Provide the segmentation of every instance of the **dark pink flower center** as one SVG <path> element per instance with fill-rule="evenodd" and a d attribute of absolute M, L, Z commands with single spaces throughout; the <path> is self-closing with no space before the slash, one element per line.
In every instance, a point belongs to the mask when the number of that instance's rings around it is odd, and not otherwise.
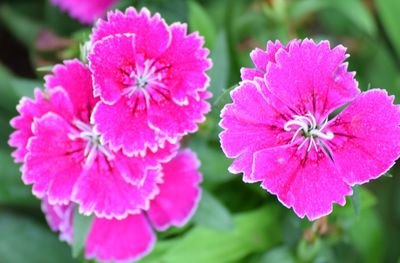
<path fill-rule="evenodd" d="M 133 111 L 140 110 L 144 110 L 150 107 L 151 103 L 159 103 L 170 99 L 170 92 L 168 88 L 165 84 L 169 67 L 155 60 L 143 59 L 142 60 L 138 60 L 134 66 L 128 66 L 123 69 L 124 75 L 124 79 L 123 83 L 125 87 L 122 91 L 122 95 L 128 99 L 128 104 L 132 109 Z"/>
<path fill-rule="evenodd" d="M 317 145 L 324 147 L 323 140 L 331 140 L 334 138 L 334 134 L 329 131 L 325 133 L 322 131 L 327 127 L 328 119 L 324 120 L 321 125 L 317 122 L 316 118 L 309 112 L 304 116 L 294 115 L 292 120 L 287 121 L 284 126 L 284 130 L 290 132 L 294 131 L 293 136 L 291 142 L 295 142 L 297 138 L 302 141 L 297 149 L 300 149 L 308 143 L 307 151 L 310 151 L 313 146 L 317 153 L 319 149 L 318 149 Z M 293 130 L 292 127 L 296 127 Z"/>

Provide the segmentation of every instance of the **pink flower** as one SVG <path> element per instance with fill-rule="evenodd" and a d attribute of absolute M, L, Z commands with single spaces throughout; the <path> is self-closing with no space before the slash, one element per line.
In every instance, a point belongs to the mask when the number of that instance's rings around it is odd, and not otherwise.
<path fill-rule="evenodd" d="M 123 218 L 128 215 L 148 208 L 150 200 L 159 192 L 158 182 L 162 179 L 160 162 L 167 162 L 174 156 L 178 145 L 167 144 L 164 148 L 154 153 L 149 151 L 145 157 L 127 157 L 120 151 L 113 151 L 99 139 L 99 134 L 93 127 L 91 120 L 92 111 L 97 101 L 92 94 L 91 74 L 88 68 L 76 60 L 66 61 L 64 65 L 57 65 L 53 70 L 54 75 L 46 77 L 46 91 L 36 90 L 36 100 L 23 99 L 19 107 L 20 115 L 10 122 L 18 129 L 11 136 L 9 145 L 16 146 L 17 150 L 14 154 L 18 161 L 24 160 L 22 170 L 24 183 L 33 185 L 32 191 L 38 198 L 47 197 L 50 204 L 66 204 L 72 201 L 79 204 L 80 213 L 89 214 L 94 213 L 97 217 L 114 218 Z"/>
<path fill-rule="evenodd" d="M 124 153 L 130 156 L 140 154 L 144 155 L 148 148 L 154 150 L 165 145 L 166 141 L 174 143 L 187 133 L 197 131 L 198 123 L 204 121 L 204 116 L 211 108 L 205 100 L 211 96 L 206 90 L 209 81 L 205 71 L 211 67 L 211 61 L 207 58 L 208 50 L 202 47 L 204 41 L 197 33 L 187 34 L 187 25 L 176 23 L 168 26 L 158 13 L 152 17 L 147 9 L 142 9 L 138 14 L 134 8 L 128 8 L 124 14 L 119 11 L 108 13 L 107 21 L 99 20 L 91 36 L 92 46 L 88 59 L 91 70 L 93 74 L 94 94 L 100 97 L 101 102 L 96 105 L 93 117 L 96 129 L 101 135 L 104 142 L 110 144 L 110 148 L 114 150 L 122 149 Z"/>
<path fill-rule="evenodd" d="M 220 125 L 224 130 L 220 135 L 222 149 L 228 157 L 235 159 L 230 168 L 233 173 L 243 173 L 243 181 L 248 182 L 261 181 L 262 187 L 276 196 L 287 207 L 292 207 L 297 215 L 301 217 L 307 216 L 311 221 L 331 212 L 333 203 L 345 205 L 345 196 L 352 193 L 351 186 L 364 183 L 385 173 L 400 155 L 400 114 L 398 106 L 393 105 L 393 97 L 388 96 L 384 90 L 375 89 L 361 93 L 354 78 L 354 73 L 347 72 L 347 63 L 343 63 L 347 56 L 343 45 L 331 49 L 327 40 L 317 44 L 307 39 L 303 41 L 292 41 L 285 47 L 278 42 L 274 43 L 268 42 L 267 51 L 255 50 L 251 55 L 257 69 L 242 69 L 243 82 L 230 93 L 234 103 L 226 105 L 221 114 L 222 119 Z M 342 106 L 346 106 L 336 117 L 331 115 Z"/>
<path fill-rule="evenodd" d="M 117 0 L 59 0 L 51 0 L 51 3 L 57 6 L 62 10 L 68 13 L 72 17 L 77 19 L 81 22 L 85 24 L 91 24 L 98 18 L 103 17 L 106 12 L 112 5 L 116 3 Z"/>
<path fill-rule="evenodd" d="M 128 262 L 139 259 L 150 252 L 155 242 L 156 237 L 151 228 L 152 225 L 155 229 L 162 231 L 172 226 L 182 226 L 188 221 L 197 206 L 200 195 L 200 190 L 198 185 L 201 180 L 201 176 L 198 171 L 199 162 L 196 157 L 192 152 L 186 150 L 181 152 L 169 162 L 162 165 L 162 180 L 159 184 L 160 191 L 151 202 L 148 210 L 132 214 L 121 220 L 100 218 L 95 217 L 89 232 L 85 245 L 85 254 L 87 258 L 95 258 L 101 261 Z M 73 237 L 73 227 L 72 222 L 74 206 L 72 203 L 65 205 L 52 205 L 44 198 L 42 205 L 48 222 L 53 231 L 60 231 L 60 238 L 72 243 Z"/>

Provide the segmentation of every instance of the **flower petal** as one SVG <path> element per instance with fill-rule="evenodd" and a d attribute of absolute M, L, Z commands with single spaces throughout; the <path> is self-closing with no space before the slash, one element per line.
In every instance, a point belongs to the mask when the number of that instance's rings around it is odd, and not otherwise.
<path fill-rule="evenodd" d="M 205 119 L 205 114 L 210 111 L 210 105 L 205 100 L 209 93 L 203 92 L 199 93 L 200 98 L 197 100 L 190 98 L 187 105 L 179 105 L 170 100 L 161 103 L 153 102 L 150 106 L 148 113 L 148 121 L 152 128 L 159 131 L 168 138 L 173 141 L 175 141 L 189 132 L 192 133 L 198 129 L 197 123 L 203 122 Z"/>
<path fill-rule="evenodd" d="M 290 46 L 288 51 L 281 49 L 275 55 L 276 63 L 270 63 L 265 76 L 265 80 L 270 91 L 299 115 L 304 115 L 310 111 L 316 117 L 317 121 L 322 121 L 334 110 L 355 98 L 360 92 L 354 79 L 354 73 L 347 72 L 347 64 L 342 64 L 347 57 L 343 46 L 338 46 L 331 49 L 328 41 L 323 41 L 316 45 L 312 40 L 307 39 L 301 42 L 293 42 Z"/>
<path fill-rule="evenodd" d="M 262 187 L 278 197 L 279 201 L 289 208 L 292 207 L 297 215 L 301 217 L 307 216 L 309 220 L 314 220 L 331 212 L 333 203 L 337 203 L 341 205 L 345 205 L 345 196 L 352 193 L 352 189 L 343 180 L 340 172 L 332 161 L 325 155 L 320 152 L 320 154 L 312 156 L 314 152 L 308 152 L 305 150 L 299 150 L 295 147 L 280 146 L 259 151 L 254 156 L 254 166 L 253 171 L 255 180 L 262 180 Z"/>
<path fill-rule="evenodd" d="M 327 142 L 332 152 L 332 156 L 336 164 L 340 169 L 345 181 L 351 185 L 363 183 L 378 177 L 390 169 L 399 157 L 400 153 L 400 109 L 398 105 L 393 105 L 393 97 L 388 96 L 386 91 L 377 89 L 366 91 L 356 99 L 333 120 L 330 122 L 329 127 L 334 134 L 334 139 Z"/>
<path fill-rule="evenodd" d="M 126 182 L 119 171 L 113 167 L 116 167 L 122 154 L 116 155 L 114 159 L 109 161 L 103 156 L 99 155 L 92 166 L 83 171 L 75 186 L 72 196 L 72 200 L 80 205 L 78 210 L 83 214 L 87 215 L 94 213 L 97 217 L 110 219 L 112 218 L 123 219 L 129 214 L 134 213 L 138 213 L 141 209 L 148 210 L 149 202 L 159 191 L 157 184 L 162 173 L 157 169 L 148 169 L 146 177 L 142 180 L 141 184 L 135 185 Z"/>
<path fill-rule="evenodd" d="M 157 12 L 152 18 L 148 9 L 144 8 L 138 13 L 132 6 L 123 13 L 119 11 L 109 12 L 107 16 L 107 22 L 101 19 L 98 21 L 91 37 L 93 43 L 111 35 L 124 34 L 131 34 L 135 35 L 135 43 L 136 51 L 148 58 L 155 58 L 164 52 L 170 42 L 171 37 L 167 25 Z"/>
<path fill-rule="evenodd" d="M 48 201 L 46 197 L 42 199 L 41 207 L 43 212 L 50 227 L 54 231 L 60 231 L 60 240 L 66 241 L 68 244 L 72 244 L 73 240 L 73 226 L 74 204 L 70 203 L 66 205 L 51 205 Z"/>
<path fill-rule="evenodd" d="M 220 125 L 224 130 L 220 135 L 221 146 L 225 154 L 230 158 L 241 157 L 231 165 L 230 171 L 238 173 L 244 172 L 244 181 L 252 181 L 250 174 L 253 160 L 253 153 L 264 148 L 272 147 L 286 143 L 291 139 L 283 129 L 285 122 L 284 115 L 281 110 L 273 107 L 263 94 L 262 87 L 255 82 L 247 81 L 243 81 L 240 86 L 234 89 L 231 93 L 233 103 L 225 106 L 221 113 L 221 120 Z"/>
<path fill-rule="evenodd" d="M 145 111 L 139 111 L 133 112 L 127 107 L 125 98 L 122 98 L 113 105 L 108 105 L 100 101 L 96 106 L 93 113 L 93 118 L 96 130 L 102 135 L 102 140 L 105 144 L 109 144 L 110 148 L 116 151 L 122 148 L 123 152 L 129 156 L 138 155 L 138 154 L 145 155 L 147 147 L 156 152 L 160 144 L 160 147 L 164 145 L 165 138 L 159 136 L 157 132 L 150 128 L 148 124 L 147 115 Z"/>
<path fill-rule="evenodd" d="M 150 208 L 147 213 L 154 227 L 161 231 L 166 229 L 171 226 L 182 226 L 187 223 L 187 222 L 193 214 L 198 204 L 200 197 L 200 191 L 199 184 L 201 180 L 201 176 L 198 170 L 199 166 L 199 162 L 194 153 L 188 150 L 180 152 L 175 158 L 173 158 L 170 162 L 163 164 L 163 183 L 160 184 L 160 192 L 150 204 Z"/>
<path fill-rule="evenodd" d="M 33 100 L 24 96 L 17 107 L 17 111 L 21 114 L 11 120 L 11 126 L 17 130 L 11 134 L 8 144 L 17 149 L 11 154 L 15 158 L 16 162 L 22 162 L 27 152 L 26 149 L 29 138 L 33 135 L 31 128 L 34 119 L 39 118 L 48 112 L 54 112 L 62 116 L 67 119 L 72 120 L 73 114 L 72 105 L 65 91 L 60 88 L 58 88 L 51 91 L 47 91 L 43 92 L 39 89 L 34 89 L 35 99 Z"/>
<path fill-rule="evenodd" d="M 45 76 L 45 87 L 51 90 L 58 87 L 62 87 L 68 94 L 74 108 L 75 116 L 79 118 L 87 124 L 89 121 L 91 112 L 97 100 L 93 96 L 93 91 L 91 73 L 88 67 L 75 58 L 74 60 L 66 60 L 63 65 L 58 64 L 52 69 L 53 74 Z"/>
<path fill-rule="evenodd" d="M 41 198 L 47 195 L 48 199 L 51 204 L 65 204 L 69 202 L 73 187 L 82 170 L 83 152 L 84 143 L 79 140 L 74 141 L 69 139 L 68 134 L 71 133 L 72 127 L 63 119 L 59 116 L 53 113 L 48 113 L 34 122 L 33 129 L 33 135 L 29 141 L 27 149 L 28 151 L 23 168 L 23 181 L 27 184 L 33 184 L 33 192 L 37 197 Z"/>
<path fill-rule="evenodd" d="M 144 215 L 141 212 L 140 214 L 130 215 L 126 218 L 122 220 L 112 219 L 111 220 L 99 218 L 95 218 L 94 220 L 86 241 L 85 252 L 86 258 L 95 258 L 100 261 L 120 263 L 121 262 L 132 262 L 141 258 L 150 252 L 153 247 L 156 240 L 156 237 L 152 231 L 151 228 Z"/>
<path fill-rule="evenodd" d="M 103 16 L 108 8 L 110 8 L 117 0 L 101 0 L 91 1 L 69 0 L 51 0 L 51 3 L 60 7 L 60 9 L 69 13 L 72 17 L 77 19 L 81 22 L 85 24 L 91 24 L 98 18 Z"/>
<path fill-rule="evenodd" d="M 125 83 L 127 74 L 130 75 L 129 69 L 134 66 L 136 61 L 135 54 L 134 40 L 136 36 L 132 34 L 119 35 L 110 36 L 98 41 L 94 44 L 93 48 L 88 57 L 90 70 L 92 71 L 93 75 L 94 92 L 95 96 L 101 96 L 102 100 L 110 104 L 115 103 L 121 96 L 121 91 L 126 87 Z"/>
<path fill-rule="evenodd" d="M 202 47 L 205 40 L 196 33 L 198 32 L 187 35 L 187 25 L 185 24 L 174 23 L 170 27 L 172 36 L 170 45 L 164 54 L 162 54 L 158 60 L 169 66 L 169 73 L 168 80 L 164 82 L 170 89 L 173 100 L 179 104 L 183 104 L 187 103 L 188 97 L 198 98 L 198 91 L 204 91 L 207 87 L 209 83 L 209 79 L 205 72 L 206 70 L 210 69 L 212 65 L 211 60 L 207 59 L 209 52 L 209 50 Z"/>

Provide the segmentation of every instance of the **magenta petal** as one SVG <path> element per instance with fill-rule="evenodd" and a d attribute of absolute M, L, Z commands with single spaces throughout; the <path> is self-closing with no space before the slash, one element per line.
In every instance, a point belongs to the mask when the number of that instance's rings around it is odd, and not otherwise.
<path fill-rule="evenodd" d="M 91 52 L 88 57 L 90 68 L 93 74 L 94 94 L 96 95 L 100 95 L 104 102 L 115 103 L 121 96 L 121 90 L 125 88 L 126 75 L 124 70 L 129 71 L 130 67 L 135 66 L 135 59 L 134 40 L 136 36 L 129 34 L 122 35 L 116 35 L 108 37 L 95 43 Z"/>
<path fill-rule="evenodd" d="M 86 241 L 85 254 L 87 258 L 95 258 L 103 262 L 113 262 L 117 263 L 124 262 L 132 262 L 141 258 L 149 253 L 152 249 L 156 240 L 156 238 L 151 228 L 144 215 L 142 213 L 129 216 L 123 220 L 95 218 L 87 239 Z"/>
<path fill-rule="evenodd" d="M 250 54 L 250 56 L 255 66 L 255 69 L 249 68 L 241 68 L 241 76 L 242 80 L 254 80 L 255 77 L 259 77 L 262 78 L 266 72 L 268 63 L 275 63 L 275 56 L 278 50 L 282 48 L 283 49 L 287 49 L 278 41 L 274 42 L 268 41 L 265 51 L 258 48 L 254 49 Z M 292 43 L 290 42 L 288 46 Z M 296 41 L 291 41 L 294 42 Z"/>
<path fill-rule="evenodd" d="M 26 154 L 26 147 L 29 139 L 32 135 L 32 128 L 31 128 L 34 118 L 39 118 L 48 112 L 54 112 L 71 121 L 73 117 L 72 105 L 65 91 L 60 88 L 58 88 L 51 91 L 47 91 L 43 92 L 39 89 L 35 89 L 35 100 L 26 97 L 22 98 L 17 108 L 20 115 L 11 120 L 11 126 L 17 130 L 11 134 L 9 141 L 9 145 L 16 148 L 12 155 L 17 162 L 22 162 Z"/>
<path fill-rule="evenodd" d="M 207 57 L 209 53 L 208 49 L 202 48 L 205 40 L 196 33 L 194 33 L 187 35 L 187 28 L 186 24 L 175 23 L 170 26 L 172 37 L 171 42 L 167 50 L 159 59 L 170 66 L 169 73 L 169 77 L 166 85 L 171 88 L 171 93 L 172 97 L 177 103 L 182 104 L 186 103 L 188 99 L 188 95 L 196 99 L 198 91 L 203 91 L 207 88 L 209 80 L 208 76 L 204 72 L 211 68 L 212 63 Z"/>
<path fill-rule="evenodd" d="M 220 126 L 225 130 L 220 135 L 221 146 L 226 155 L 231 158 L 240 156 L 240 159 L 236 160 L 231 166 L 230 171 L 237 173 L 244 172 L 244 180 L 251 181 L 250 175 L 253 159 L 253 153 L 261 149 L 279 145 L 290 140 L 287 133 L 282 129 L 286 121 L 281 118 L 281 112 L 272 107 L 264 96 L 260 86 L 255 82 L 245 81 L 231 92 L 233 103 L 225 106 L 221 113 L 221 119 Z"/>
<path fill-rule="evenodd" d="M 82 167 L 81 163 L 83 159 L 83 142 L 79 140 L 75 141 L 70 140 L 68 136 L 72 128 L 64 119 L 52 113 L 49 113 L 34 122 L 33 129 L 34 136 L 29 140 L 28 151 L 23 169 L 23 181 L 27 184 L 33 184 L 33 193 L 40 198 L 44 197 L 47 194 L 50 204 L 65 204 L 69 202 L 72 191 L 76 181 L 80 175 Z"/>
<path fill-rule="evenodd" d="M 335 137 L 333 140 L 328 142 L 331 149 L 333 158 L 346 182 L 352 185 L 363 183 L 376 178 L 383 174 L 393 166 L 400 153 L 400 110 L 398 105 L 393 105 L 393 97 L 388 96 L 386 91 L 377 89 L 366 91 L 356 99 L 332 121 L 329 125 Z"/>
<path fill-rule="evenodd" d="M 45 75 L 45 87 L 51 90 L 58 87 L 62 87 L 68 94 L 74 108 L 75 116 L 80 118 L 84 122 L 89 123 L 91 112 L 97 100 L 93 98 L 93 91 L 91 73 L 87 66 L 82 64 L 79 60 L 75 59 L 64 61 L 64 65 L 57 65 L 52 69 L 53 75 Z"/>
<path fill-rule="evenodd" d="M 121 11 L 109 12 L 107 17 L 107 21 L 101 20 L 98 21 L 91 37 L 93 43 L 106 37 L 119 34 L 121 35 L 126 34 L 131 34 L 135 35 L 135 41 L 136 51 L 143 54 L 148 58 L 155 58 L 162 53 L 167 47 L 171 38 L 168 28 L 165 22 L 157 12 L 152 18 L 149 11 L 145 8 L 142 9 L 139 14 L 133 7 L 129 7 L 124 14 Z"/>
<path fill-rule="evenodd" d="M 42 199 L 41 207 L 43 212 L 50 227 L 54 231 L 60 231 L 60 240 L 66 241 L 67 243 L 72 244 L 73 240 L 73 224 L 74 204 L 70 203 L 66 205 L 51 205 L 48 201 L 46 197 Z"/>
<path fill-rule="evenodd" d="M 120 173 L 126 182 L 135 185 L 141 184 L 146 177 L 149 169 L 159 168 L 161 162 L 167 162 L 176 155 L 176 152 L 179 147 L 179 144 L 174 144 L 166 143 L 165 148 L 159 148 L 156 152 L 148 151 L 144 157 L 139 156 L 135 157 L 129 157 L 122 154 L 118 154 L 118 160 L 115 164 Z"/>
<path fill-rule="evenodd" d="M 296 114 L 304 115 L 309 111 L 313 113 L 317 120 L 326 118 L 329 113 L 355 98 L 360 92 L 354 79 L 354 74 L 347 72 L 347 64 L 342 64 L 347 57 L 343 46 L 338 46 L 331 49 L 328 41 L 323 41 L 317 44 L 307 39 L 301 42 L 295 42 L 291 44 L 288 51 L 281 49 L 275 55 L 276 63 L 269 64 L 265 78 L 268 87 L 274 95 L 296 111 Z"/>
<path fill-rule="evenodd" d="M 187 105 L 179 105 L 172 101 L 166 101 L 162 103 L 158 103 L 156 102 L 150 105 L 150 109 L 148 113 L 148 119 L 149 123 L 154 129 L 159 130 L 167 137 L 176 141 L 180 137 L 190 132 L 191 133 L 196 131 L 198 127 L 197 123 L 203 122 L 205 119 L 205 114 L 210 111 L 210 105 L 203 99 L 207 94 L 201 91 L 199 100 L 197 100 L 190 98 Z"/>
<path fill-rule="evenodd" d="M 199 184 L 201 180 L 201 175 L 198 170 L 199 162 L 194 153 L 188 150 L 180 152 L 175 158 L 173 158 L 170 162 L 163 164 L 163 183 L 160 184 L 160 192 L 150 204 L 150 208 L 147 212 L 152 223 L 155 228 L 162 231 L 173 225 L 176 226 L 183 226 L 190 218 L 196 209 L 200 196 L 200 191 Z"/>
<path fill-rule="evenodd" d="M 134 113 L 127 107 L 125 99 L 122 98 L 112 106 L 101 102 L 97 104 L 93 113 L 93 120 L 96 125 L 96 129 L 102 136 L 103 143 L 108 143 L 112 149 L 116 151 L 122 148 L 125 154 L 131 156 L 140 154 L 145 155 L 147 147 L 155 151 L 158 149 L 159 144 L 164 144 L 165 139 L 160 138 L 158 141 L 156 132 L 149 127 L 147 117 L 146 111 L 137 111 Z"/>
<path fill-rule="evenodd" d="M 153 198 L 159 191 L 157 184 L 160 180 L 161 172 L 157 169 L 148 169 L 146 177 L 142 180 L 141 184 L 133 185 L 125 181 L 120 172 L 113 167 L 118 166 L 119 157 L 117 154 L 113 160 L 107 161 L 103 156 L 99 156 L 90 168 L 85 169 L 77 182 L 72 196 L 72 200 L 80 205 L 80 212 L 86 215 L 93 213 L 98 217 L 111 219 L 112 218 L 122 219 L 131 213 L 136 213 L 143 209 L 148 209 L 149 204 L 149 200 Z"/>
<path fill-rule="evenodd" d="M 110 8 L 117 0 L 87 0 L 83 1 L 79 0 L 51 0 L 52 4 L 59 6 L 60 9 L 69 13 L 71 17 L 78 19 L 81 22 L 87 24 L 91 24 L 98 18 L 103 16 L 109 7 Z"/>
<path fill-rule="evenodd" d="M 254 179 L 258 180 L 262 180 L 262 187 L 278 197 L 279 201 L 289 208 L 292 207 L 297 215 L 301 217 L 307 216 L 309 220 L 314 220 L 331 212 L 333 203 L 337 203 L 341 205 L 345 205 L 345 196 L 351 194 L 352 190 L 343 180 L 340 172 L 332 161 L 324 155 L 314 156 L 304 160 L 306 153 L 299 150 L 295 147 L 282 146 L 263 150 L 258 152 L 254 156 Z"/>

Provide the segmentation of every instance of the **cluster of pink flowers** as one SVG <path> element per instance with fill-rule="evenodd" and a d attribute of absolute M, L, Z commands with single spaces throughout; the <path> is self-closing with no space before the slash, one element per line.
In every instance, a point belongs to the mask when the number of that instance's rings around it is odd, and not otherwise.
<path fill-rule="evenodd" d="M 81 214 L 94 216 L 85 245 L 85 256 L 107 262 L 111 261 L 120 262 L 138 259 L 151 251 L 155 238 L 152 228 L 162 231 L 172 226 L 181 226 L 189 220 L 199 201 L 201 176 L 198 170 L 199 162 L 191 150 L 179 150 L 179 140 L 186 134 L 197 130 L 199 122 L 204 121 L 204 116 L 211 108 L 205 100 L 211 95 L 206 90 L 209 81 L 205 71 L 211 67 L 207 49 L 203 49 L 203 40 L 197 33 L 187 34 L 187 25 L 178 23 L 168 26 L 158 14 L 151 16 L 147 9 L 142 9 L 139 13 L 133 8 L 128 8 L 125 13 L 118 11 L 108 13 L 108 19 L 99 21 L 92 32 L 88 66 L 77 60 L 70 60 L 54 67 L 51 74 L 45 77 L 45 90 L 35 89 L 35 99 L 23 98 L 17 108 L 20 114 L 10 122 L 16 130 L 10 137 L 9 144 L 17 149 L 13 154 L 16 162 L 23 162 L 22 177 L 25 184 L 32 184 L 32 193 L 42 200 L 43 210 L 52 229 L 60 232 L 61 239 L 73 242 L 73 215 L 76 208 Z"/>
<path fill-rule="evenodd" d="M 386 91 L 375 88 L 361 93 L 353 73 L 347 71 L 347 63 L 343 62 L 348 56 L 343 46 L 331 48 L 328 41 L 317 43 L 307 39 L 302 41 L 294 39 L 285 46 L 278 42 L 268 42 L 266 50 L 256 49 L 250 54 L 256 68 L 242 68 L 242 83 L 231 92 L 233 102 L 225 106 L 222 112 L 220 126 L 225 130 L 220 134 L 221 146 L 227 157 L 235 159 L 229 169 L 233 173 L 243 173 L 243 180 L 248 183 L 261 182 L 261 186 L 269 192 L 277 196 L 280 202 L 293 210 L 300 217 L 307 216 L 311 221 L 331 212 L 333 203 L 345 205 L 345 196 L 352 193 L 352 185 L 365 183 L 385 173 L 400 155 L 400 107 L 393 104 L 393 97 L 387 95 Z M 343 110 L 335 116 L 337 110 L 344 106 Z"/>

